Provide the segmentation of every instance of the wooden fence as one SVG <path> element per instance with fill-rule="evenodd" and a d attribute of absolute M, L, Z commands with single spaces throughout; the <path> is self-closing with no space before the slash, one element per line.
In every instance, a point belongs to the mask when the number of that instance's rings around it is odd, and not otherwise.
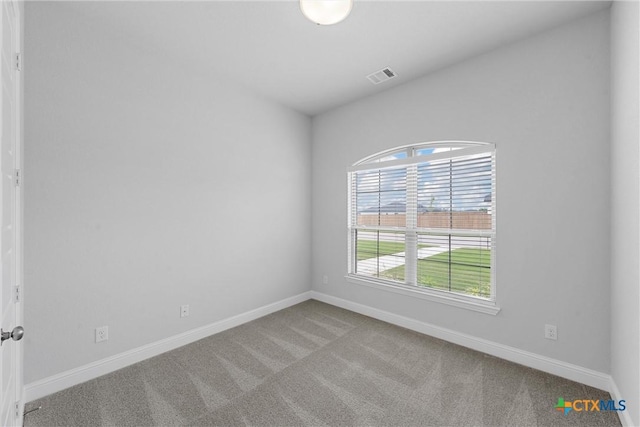
<path fill-rule="evenodd" d="M 451 223 L 453 229 L 491 229 L 491 214 L 484 212 L 429 212 L 418 214 L 418 227 L 429 228 L 449 228 Z M 358 225 L 371 226 L 377 226 L 404 227 L 406 224 L 406 218 L 405 214 L 388 214 L 374 215 L 360 214 L 357 219 Z"/>

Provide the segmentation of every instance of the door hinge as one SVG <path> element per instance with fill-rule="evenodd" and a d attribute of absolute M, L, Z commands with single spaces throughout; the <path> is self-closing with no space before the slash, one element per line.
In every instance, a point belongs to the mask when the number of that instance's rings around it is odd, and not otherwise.
<path fill-rule="evenodd" d="M 20 186 L 21 182 L 21 173 L 20 169 L 16 169 L 15 172 L 15 177 L 14 175 L 15 180 L 15 184 L 16 186 Z"/>
<path fill-rule="evenodd" d="M 20 286 L 15 286 L 14 289 L 14 296 L 15 302 L 20 302 L 21 299 Z"/>
<path fill-rule="evenodd" d="M 22 56 L 21 53 L 16 53 L 16 70 L 18 71 L 22 71 L 22 59 L 21 61 Z"/>
<path fill-rule="evenodd" d="M 18 418 L 20 417 L 20 401 L 16 401 L 15 404 L 15 417 Z"/>

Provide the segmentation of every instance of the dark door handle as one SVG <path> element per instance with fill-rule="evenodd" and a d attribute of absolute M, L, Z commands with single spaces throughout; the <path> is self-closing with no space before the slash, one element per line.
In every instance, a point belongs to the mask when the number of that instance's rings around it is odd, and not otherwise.
<path fill-rule="evenodd" d="M 10 338 L 14 340 L 14 341 L 18 341 L 22 339 L 24 335 L 24 328 L 21 326 L 17 326 L 10 332 L 6 332 L 1 329 L 0 330 L 0 345 L 6 340 Z"/>

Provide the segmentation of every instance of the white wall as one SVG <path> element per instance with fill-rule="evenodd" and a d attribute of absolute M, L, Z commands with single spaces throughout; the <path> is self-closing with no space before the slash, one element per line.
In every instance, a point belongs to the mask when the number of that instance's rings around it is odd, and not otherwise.
<path fill-rule="evenodd" d="M 211 75 L 200 75 L 178 60 L 155 55 L 143 46 L 131 46 L 126 36 L 73 16 L 61 2 L 26 3 L 25 180 L 25 246 L 26 340 L 25 383 L 31 382 L 286 298 L 309 290 L 310 252 L 310 118 L 248 93 Z M 110 340 L 94 344 L 94 327 L 109 325 Z M 179 319 L 179 305 L 190 304 L 191 317 Z"/>
<path fill-rule="evenodd" d="M 629 405 L 628 415 L 632 425 L 640 425 L 640 318 L 640 227 L 640 162 L 639 85 L 640 67 L 639 62 L 640 38 L 639 25 L 640 15 L 638 2 L 614 1 L 611 10 L 611 70 L 612 75 L 611 96 L 611 203 L 612 209 L 611 226 L 611 374 L 622 399 L 626 399 Z"/>
<path fill-rule="evenodd" d="M 606 373 L 610 367 L 609 341 L 610 325 L 609 300 L 610 261 L 609 256 L 609 195 L 610 191 L 609 132 L 609 14 L 605 11 L 526 40 L 499 49 L 390 90 L 314 117 L 312 156 L 312 210 L 313 214 L 312 281 L 314 290 L 407 317 Z M 361 158 L 384 149 L 416 142 L 447 139 L 489 141 L 497 144 L 497 300 L 502 310 L 496 317 L 345 282 L 347 269 L 346 168 Z M 543 339 L 544 323 L 557 324 L 559 337 L 557 342 Z M 322 284 L 322 274 L 329 275 L 329 285 Z"/>

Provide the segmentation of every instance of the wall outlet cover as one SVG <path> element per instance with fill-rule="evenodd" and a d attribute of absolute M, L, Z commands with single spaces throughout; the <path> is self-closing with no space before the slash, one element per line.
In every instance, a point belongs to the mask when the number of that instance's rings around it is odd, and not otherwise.
<path fill-rule="evenodd" d="M 180 317 L 188 317 L 189 315 L 189 305 L 181 305 L 180 310 Z"/>
<path fill-rule="evenodd" d="M 108 326 L 103 326 L 95 329 L 95 342 L 97 343 L 108 340 Z"/>
<path fill-rule="evenodd" d="M 555 325 L 546 324 L 545 327 L 545 337 L 546 339 L 557 340 L 557 326 Z"/>

